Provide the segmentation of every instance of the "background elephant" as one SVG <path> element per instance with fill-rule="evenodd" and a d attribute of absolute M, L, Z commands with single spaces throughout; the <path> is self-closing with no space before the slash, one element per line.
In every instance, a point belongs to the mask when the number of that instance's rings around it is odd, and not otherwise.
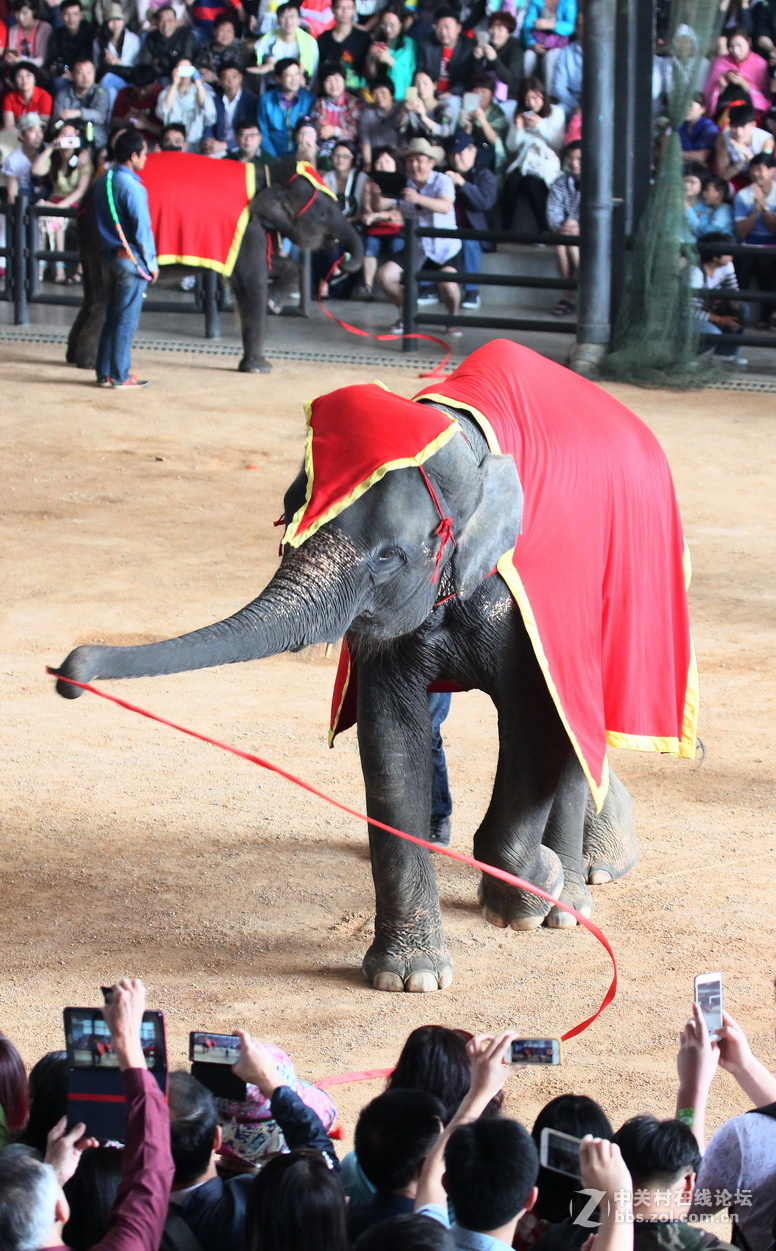
<path fill-rule="evenodd" d="M 343 271 L 355 273 L 362 267 L 363 245 L 359 233 L 342 215 L 336 202 L 296 172 L 296 162 L 288 159 L 271 166 L 272 183 L 259 189 L 252 202 L 250 217 L 230 279 L 241 324 L 243 355 L 238 367 L 241 372 L 271 372 L 271 366 L 263 355 L 269 285 L 273 281 L 273 303 L 279 307 L 295 282 L 297 270 L 293 262 L 278 256 L 277 241 L 278 234 L 309 250 L 330 249 L 339 241 L 350 256 L 340 264 Z M 96 225 L 90 199 L 86 200 L 77 219 L 78 246 L 83 272 L 83 302 L 68 337 L 66 360 L 82 368 L 93 369 L 104 315 L 104 304 Z M 208 177 L 217 176 L 217 163 L 202 156 Z M 177 161 L 180 154 L 168 153 L 150 159 Z"/>
<path fill-rule="evenodd" d="M 589 885 L 613 879 L 629 869 L 636 857 L 629 796 L 613 774 L 598 814 L 568 726 L 556 706 L 531 638 L 499 562 L 522 532 L 529 538 L 534 485 L 519 479 L 514 457 L 491 453 L 480 418 L 438 402 L 411 403 L 374 386 L 344 388 L 312 403 L 306 466 L 316 465 L 313 476 L 301 471 L 285 497 L 286 542 L 278 571 L 258 597 L 230 618 L 172 640 L 136 647 L 81 646 L 70 653 L 58 673 L 80 681 L 162 674 L 252 660 L 343 638 L 358 669 L 357 726 L 369 817 L 427 839 L 431 799 L 431 732 L 427 692 L 437 682 L 486 691 L 499 711 L 499 760 L 491 802 L 473 841 L 477 858 L 512 872 L 589 915 L 591 908 Z M 364 960 L 365 977 L 378 989 L 424 991 L 448 986 L 453 973 L 442 930 L 435 879 L 428 852 L 369 825 L 376 904 L 375 938 Z M 515 344 L 497 341 L 473 354 L 445 384 L 448 388 L 467 367 L 482 392 L 506 362 L 517 393 L 542 395 L 545 377 L 550 427 L 558 413 L 552 406 L 572 394 L 624 424 L 623 442 L 641 440 L 656 476 L 669 483 L 672 544 L 677 545 L 675 497 L 663 454 L 646 427 L 602 391 Z M 479 893 L 487 921 L 500 927 L 564 926 L 572 919 L 539 898 L 484 876 Z M 346 476 L 328 496 L 323 451 L 315 452 L 316 406 L 325 404 L 335 426 L 328 445 L 331 473 L 340 473 L 343 461 L 361 459 L 353 481 Z M 402 420 L 425 457 L 366 459 L 372 431 L 396 444 Z M 566 419 L 577 445 L 581 404 Z M 658 516 L 646 532 L 639 516 L 639 529 L 657 544 Z M 684 585 L 676 589 L 675 619 L 680 616 Z M 78 690 L 59 681 L 57 691 L 76 698 Z M 584 547 L 601 548 L 594 535 L 581 535 Z M 568 474 L 564 474 L 565 505 L 570 507 Z M 637 481 L 627 481 L 629 495 L 638 493 Z"/>

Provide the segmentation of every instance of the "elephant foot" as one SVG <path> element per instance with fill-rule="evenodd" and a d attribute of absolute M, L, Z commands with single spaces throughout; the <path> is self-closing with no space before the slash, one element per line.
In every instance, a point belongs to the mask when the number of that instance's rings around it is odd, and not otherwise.
<path fill-rule="evenodd" d="M 559 897 L 560 901 L 572 907 L 583 916 L 588 917 L 592 914 L 592 897 L 590 891 L 580 875 L 565 872 L 563 889 Z M 578 924 L 575 918 L 560 908 L 552 906 L 545 919 L 545 925 L 551 929 L 574 928 Z"/>
<path fill-rule="evenodd" d="M 638 850 L 633 818 L 631 797 L 619 779 L 612 772 L 609 790 L 601 812 L 596 815 L 592 800 L 588 800 L 583 840 L 583 865 L 587 881 L 593 885 L 601 885 L 624 876 L 633 866 L 637 859 Z"/>
<path fill-rule="evenodd" d="M 451 984 L 453 976 L 452 960 L 440 935 L 438 943 L 405 943 L 395 939 L 382 941 L 377 937 L 365 955 L 362 968 L 366 979 L 377 991 L 423 993 L 445 989 Z"/>
<path fill-rule="evenodd" d="M 66 363 L 74 366 L 80 369 L 94 371 L 96 367 L 96 356 L 92 358 L 80 356 L 73 352 L 68 351 L 66 354 Z"/>
<path fill-rule="evenodd" d="M 483 874 L 477 898 L 482 906 L 485 920 L 498 928 L 511 928 L 520 931 L 533 929 L 540 926 L 552 907 L 548 902 L 524 890 L 512 888 L 487 875 Z M 555 899 L 560 897 L 564 883 L 563 869 L 559 857 L 551 850 L 541 845 L 534 866 L 528 873 L 510 865 L 511 871 L 545 891 Z"/>
<path fill-rule="evenodd" d="M 237 367 L 239 371 L 245 373 L 267 373 L 272 372 L 272 366 L 263 356 L 252 360 L 247 360 L 244 356 Z"/>

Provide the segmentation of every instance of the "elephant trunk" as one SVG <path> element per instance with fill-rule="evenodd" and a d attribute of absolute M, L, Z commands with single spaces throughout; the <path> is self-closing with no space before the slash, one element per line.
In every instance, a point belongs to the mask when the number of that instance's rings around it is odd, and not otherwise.
<path fill-rule="evenodd" d="M 349 258 L 340 262 L 340 269 L 346 273 L 356 273 L 362 268 L 364 257 L 364 247 L 360 233 L 348 222 L 345 230 L 340 233 L 340 241 L 345 248 Z"/>
<path fill-rule="evenodd" d="M 287 651 L 297 651 L 313 643 L 338 641 L 358 613 L 368 586 L 360 553 L 342 534 L 320 531 L 299 549 L 287 549 L 280 567 L 258 598 L 227 619 L 170 640 L 135 647 L 81 646 L 71 652 L 56 673 L 76 681 L 162 675 L 259 659 Z M 57 682 L 57 693 L 68 698 L 77 698 L 82 691 L 66 682 Z"/>

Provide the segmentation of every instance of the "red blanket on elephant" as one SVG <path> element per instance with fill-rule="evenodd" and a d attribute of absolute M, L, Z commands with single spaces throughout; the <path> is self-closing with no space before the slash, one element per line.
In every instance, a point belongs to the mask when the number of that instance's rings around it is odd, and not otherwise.
<path fill-rule="evenodd" d="M 666 458 L 654 435 L 635 415 L 598 387 L 529 350 L 505 340 L 496 340 L 472 354 L 450 377 L 425 389 L 416 398 L 436 399 L 469 413 L 480 426 L 493 452 L 514 456 L 525 497 L 522 532 L 496 566 L 515 598 L 549 688 L 599 807 L 608 783 L 606 745 L 692 756 L 695 750 L 698 692 L 686 593 L 689 567 L 675 492 Z M 343 646 L 332 708 L 334 733 L 356 719 L 348 650 Z M 409 403 L 406 412 L 409 446 L 416 445 Z"/>
<path fill-rule="evenodd" d="M 147 190 L 152 227 L 160 265 L 179 263 L 212 269 L 228 278 L 232 273 L 250 215 L 250 203 L 255 193 L 255 170 L 253 165 L 235 161 L 217 160 L 195 154 L 162 152 L 150 155 L 140 176 Z"/>

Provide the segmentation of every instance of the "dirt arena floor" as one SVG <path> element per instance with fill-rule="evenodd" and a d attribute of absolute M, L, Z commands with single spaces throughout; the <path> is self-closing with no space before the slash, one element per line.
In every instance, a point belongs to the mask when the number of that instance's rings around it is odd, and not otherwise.
<path fill-rule="evenodd" d="M 154 384 L 145 392 L 112 396 L 63 364 L 59 346 L 2 345 L 2 474 L 4 622 L 2 632 L 2 827 L 0 1023 L 29 1062 L 62 1043 L 61 1008 L 97 1004 L 100 986 L 127 972 L 147 980 L 150 1004 L 166 1012 L 171 1066 L 183 1064 L 190 1028 L 229 1032 L 240 1025 L 289 1049 L 306 1078 L 392 1064 L 408 1031 L 430 1021 L 482 1031 L 512 1025 L 528 1035 L 560 1034 L 594 1010 L 609 984 L 610 964 L 601 947 L 584 931 L 519 934 L 486 927 L 475 904 L 475 873 L 439 858 L 438 877 L 456 981 L 447 992 L 430 996 L 378 994 L 365 984 L 359 966 L 371 934 L 372 894 L 364 826 L 262 770 L 86 695 L 75 704 L 58 698 L 43 670 L 82 642 L 140 643 L 219 620 L 256 595 L 276 565 L 281 497 L 303 454 L 303 399 L 372 374 L 339 365 L 278 363 L 271 377 L 239 375 L 218 358 L 142 352 L 134 363 Z M 568 1045 L 563 1069 L 512 1078 L 508 1107 L 529 1122 L 547 1098 L 570 1088 L 599 1097 L 615 1122 L 638 1111 L 673 1114 L 676 1035 L 688 1015 L 694 973 L 722 969 L 726 1004 L 747 1029 L 758 1055 L 774 1066 L 776 791 L 775 405 L 772 394 L 713 392 L 678 396 L 619 387 L 615 393 L 653 427 L 671 460 L 694 564 L 692 609 L 701 676 L 704 765 L 618 752 L 613 764 L 633 793 L 641 853 L 627 881 L 595 890 L 595 917 L 618 953 L 620 984 L 616 1001 L 593 1027 Z M 328 750 L 326 731 L 335 660 L 316 649 L 255 664 L 105 686 L 162 715 L 270 759 L 358 808 L 364 802 L 354 731 Z M 455 803 L 453 845 L 466 851 L 488 798 L 495 762 L 495 718 L 484 695 L 458 695 L 445 731 Z M 748 1103 L 724 1073 L 713 1086 L 711 1128 Z M 340 1088 L 337 1104 L 349 1134 L 359 1107 L 381 1088 L 370 1082 Z M 385 368 L 381 379 L 407 396 L 421 385 L 410 370 Z"/>

